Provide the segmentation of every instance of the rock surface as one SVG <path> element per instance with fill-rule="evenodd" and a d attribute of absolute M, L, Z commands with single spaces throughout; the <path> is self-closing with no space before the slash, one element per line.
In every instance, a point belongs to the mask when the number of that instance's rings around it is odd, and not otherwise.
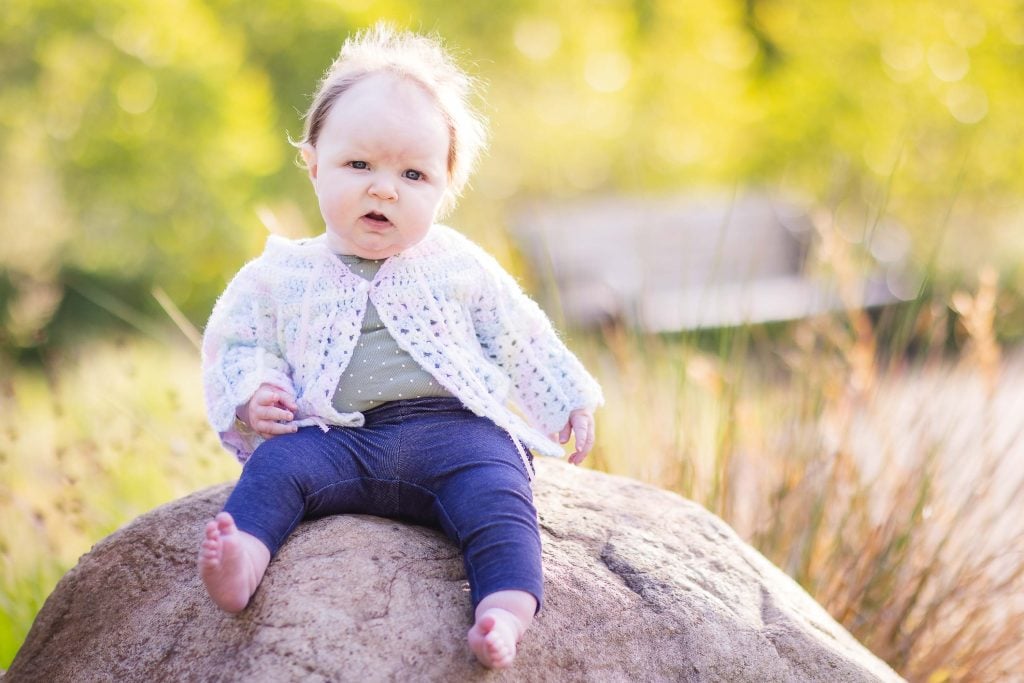
<path fill-rule="evenodd" d="M 221 613 L 210 601 L 196 575 L 195 560 L 203 523 L 220 508 L 231 486 L 213 487 L 152 511 L 96 545 L 60 582 L 38 616 L 3 683 L 22 681 L 507 681 L 896 681 L 901 679 L 832 620 L 800 587 L 739 539 L 728 526 L 693 502 L 636 482 L 545 460 L 539 463 L 536 496 L 544 543 L 546 606 L 523 641 L 514 669 L 490 673 L 478 666 L 464 643 L 472 612 L 458 550 L 437 531 L 366 516 L 338 516 L 302 524 L 276 557 L 249 607 L 239 617 Z"/>

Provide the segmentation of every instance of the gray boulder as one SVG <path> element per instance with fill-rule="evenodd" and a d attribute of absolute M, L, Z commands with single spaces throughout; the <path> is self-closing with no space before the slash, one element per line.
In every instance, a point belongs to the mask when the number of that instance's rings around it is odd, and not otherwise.
<path fill-rule="evenodd" d="M 799 586 L 742 541 L 726 524 L 693 502 L 637 482 L 545 460 L 537 464 L 536 500 L 542 529 L 546 578 L 546 606 L 525 638 L 513 669 L 490 673 L 478 665 L 464 643 L 472 612 L 459 552 L 444 536 L 434 530 L 366 516 L 339 516 L 303 523 L 275 558 L 249 607 L 237 617 L 220 612 L 208 598 L 196 574 L 195 559 L 204 521 L 217 513 L 231 486 L 210 488 L 152 511 L 97 544 L 60 582 L 39 614 L 3 683 L 23 681 L 602 681 L 898 681 L 900 677 L 853 639 Z"/>

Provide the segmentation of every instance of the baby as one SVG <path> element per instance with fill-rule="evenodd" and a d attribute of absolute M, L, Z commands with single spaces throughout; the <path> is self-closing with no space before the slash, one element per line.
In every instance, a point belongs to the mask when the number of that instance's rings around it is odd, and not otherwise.
<path fill-rule="evenodd" d="M 529 448 L 546 455 L 564 455 L 552 434 L 565 444 L 575 434 L 574 465 L 582 461 L 594 444 L 593 410 L 603 402 L 600 387 L 559 339 L 545 315 L 491 256 L 454 230 L 434 222 L 459 194 L 484 143 L 484 125 L 468 103 L 472 83 L 435 40 L 378 26 L 349 39 L 323 79 L 306 116 L 304 138 L 298 143 L 327 229 L 317 238 L 293 241 L 271 236 L 263 254 L 243 267 L 215 305 L 203 341 L 203 376 L 209 418 L 224 444 L 244 465 L 239 481 L 217 518 L 207 524 L 199 558 L 199 573 L 214 603 L 230 613 L 244 610 L 274 555 L 302 519 L 345 513 L 373 514 L 438 526 L 462 549 L 476 620 L 468 634 L 469 647 L 485 667 L 510 666 L 519 641 L 542 605 L 541 545 L 531 488 L 533 469 Z"/>

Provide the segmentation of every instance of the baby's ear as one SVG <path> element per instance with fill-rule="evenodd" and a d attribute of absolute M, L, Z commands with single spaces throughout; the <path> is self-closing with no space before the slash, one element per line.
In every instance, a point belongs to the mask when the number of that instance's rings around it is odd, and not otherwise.
<path fill-rule="evenodd" d="M 311 181 L 315 181 L 317 177 L 317 156 L 315 147 L 307 142 L 300 146 L 300 152 L 310 177 Z"/>

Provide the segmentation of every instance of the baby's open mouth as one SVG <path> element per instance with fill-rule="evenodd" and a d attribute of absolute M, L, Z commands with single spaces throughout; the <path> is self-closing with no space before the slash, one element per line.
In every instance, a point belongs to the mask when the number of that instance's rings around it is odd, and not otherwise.
<path fill-rule="evenodd" d="M 384 223 L 388 222 L 387 217 L 377 212 L 371 212 L 366 214 L 365 214 L 364 218 L 374 222 L 379 222 Z"/>

